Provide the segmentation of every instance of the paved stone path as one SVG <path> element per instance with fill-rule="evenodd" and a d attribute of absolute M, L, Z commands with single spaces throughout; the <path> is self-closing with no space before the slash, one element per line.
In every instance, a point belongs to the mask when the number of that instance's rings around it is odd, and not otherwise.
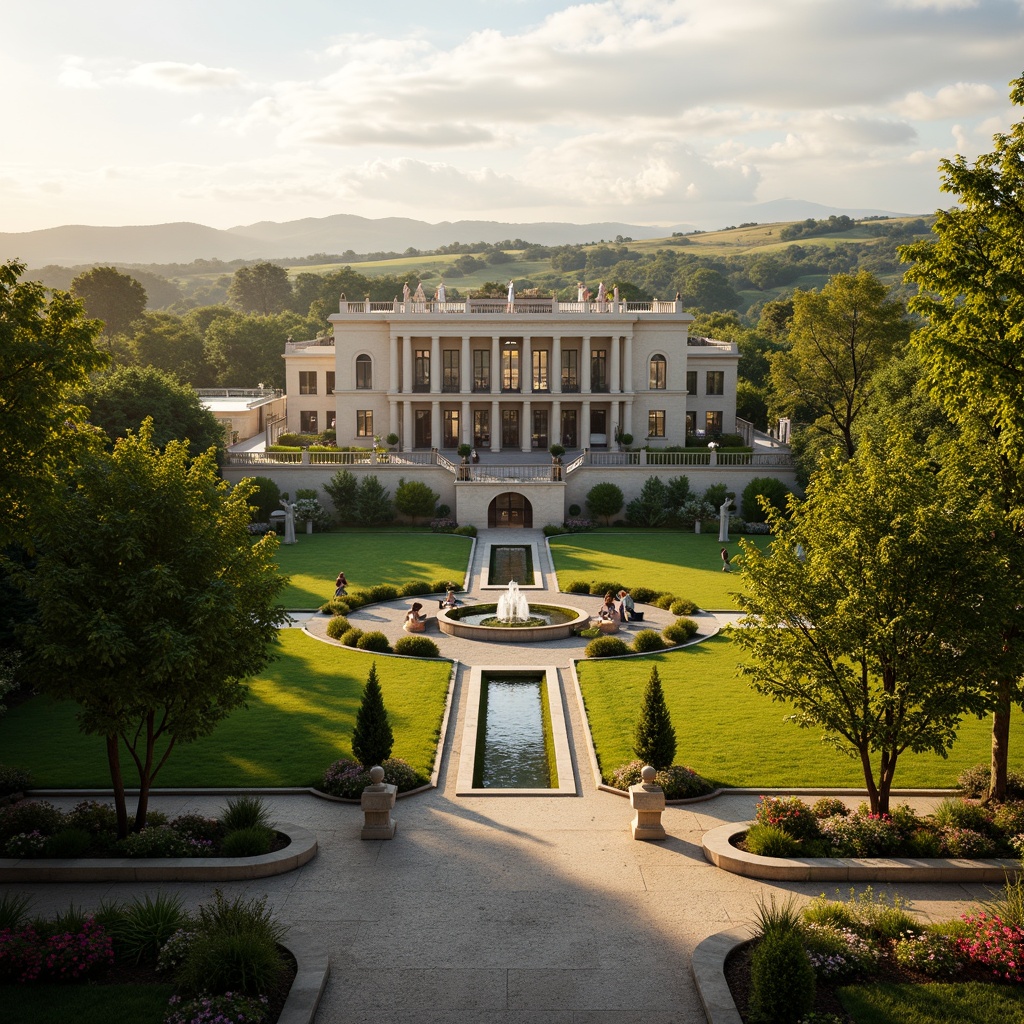
<path fill-rule="evenodd" d="M 228 894 L 266 895 L 279 918 L 296 931 L 310 935 L 329 949 L 332 972 L 316 1024 L 705 1024 L 689 971 L 689 953 L 708 934 L 751 922 L 758 893 L 793 893 L 803 901 L 835 886 L 762 883 L 719 871 L 703 859 L 699 837 L 710 827 L 751 817 L 757 795 L 733 794 L 665 811 L 668 841 L 640 843 L 630 838 L 628 800 L 596 790 L 583 737 L 583 718 L 570 685 L 565 695 L 578 797 L 455 797 L 465 697 L 462 672 L 467 664 L 558 664 L 561 670 L 582 653 L 582 640 L 538 645 L 473 644 L 435 633 L 443 654 L 461 661 L 438 789 L 397 803 L 398 834 L 392 842 L 361 842 L 359 808 L 298 795 L 268 798 L 274 816 L 316 831 L 320 853 L 309 865 L 286 876 L 220 886 Z M 11 885 L 34 896 L 38 913 L 75 904 L 93 908 L 104 898 L 128 898 L 151 887 L 133 884 Z M 896 889 L 930 919 L 948 919 L 988 894 L 984 886 L 901 884 Z M 375 624 L 396 639 L 408 601 L 352 613 L 353 625 Z M 225 801 L 221 797 L 156 797 L 152 804 L 172 815 L 191 808 L 214 813 Z M 209 898 L 215 884 L 164 885 L 181 893 L 191 907 Z M 480 534 L 466 601 L 480 598 L 479 571 L 487 539 Z M 555 589 L 550 566 L 542 565 L 549 591 Z M 923 811 L 935 801 L 915 798 L 912 803 Z M 307 625 L 322 630 L 325 619 L 313 616 Z M 525 542 L 531 531 L 516 532 L 516 543 Z"/>

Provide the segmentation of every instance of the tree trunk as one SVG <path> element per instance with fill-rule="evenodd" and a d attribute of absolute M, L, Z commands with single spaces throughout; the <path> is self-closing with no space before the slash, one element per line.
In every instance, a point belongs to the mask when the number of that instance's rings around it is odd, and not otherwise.
<path fill-rule="evenodd" d="M 1010 723 L 1012 706 L 1011 697 L 1011 683 L 1007 680 L 1001 679 L 996 681 L 997 704 L 992 716 L 991 773 L 989 791 L 983 802 L 1003 802 L 1006 798 Z"/>
<path fill-rule="evenodd" d="M 150 711 L 146 718 L 146 738 L 145 759 L 139 766 L 139 792 L 135 823 L 135 831 L 141 831 L 145 826 L 148 809 L 148 801 L 151 785 L 154 750 L 154 712 Z"/>
<path fill-rule="evenodd" d="M 868 746 L 865 744 L 859 747 L 859 750 L 869 802 L 871 813 L 879 813 L 879 794 L 875 784 Z"/>
<path fill-rule="evenodd" d="M 117 822 L 118 837 L 122 839 L 126 837 L 128 833 L 127 813 L 124 786 L 119 757 L 119 738 L 117 734 L 111 735 L 107 734 L 106 739 L 107 756 L 113 791 Z"/>

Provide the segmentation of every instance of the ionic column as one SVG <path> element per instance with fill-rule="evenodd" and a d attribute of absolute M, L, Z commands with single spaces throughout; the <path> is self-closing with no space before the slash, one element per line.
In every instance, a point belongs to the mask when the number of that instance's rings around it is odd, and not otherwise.
<path fill-rule="evenodd" d="M 501 446 L 501 430 L 502 426 L 500 418 L 500 403 L 497 401 L 492 401 L 491 406 L 491 421 L 490 425 L 491 443 L 491 452 L 500 452 Z"/>
<path fill-rule="evenodd" d="M 620 354 L 620 337 L 614 334 L 611 339 L 611 351 L 610 355 L 611 361 L 610 392 L 615 394 L 620 392 L 620 368 L 619 364 Z"/>
<path fill-rule="evenodd" d="M 502 370 L 501 361 L 501 357 L 500 336 L 492 336 L 491 369 L 491 394 L 500 394 L 501 390 L 501 374 Z M 492 430 L 492 444 L 494 434 Z"/>
<path fill-rule="evenodd" d="M 431 339 L 430 382 L 430 393 L 435 394 L 440 393 L 441 389 L 440 384 L 440 358 L 439 335 L 433 335 Z"/>
<path fill-rule="evenodd" d="M 532 393 L 532 366 L 531 337 L 524 334 L 521 351 L 520 374 L 520 389 L 522 393 L 527 394 Z"/>
<path fill-rule="evenodd" d="M 561 404 L 559 400 L 553 400 L 551 403 L 551 424 L 549 430 L 550 443 L 555 444 L 562 444 L 561 409 Z"/>
<path fill-rule="evenodd" d="M 401 392 L 408 394 L 412 392 L 413 355 L 412 357 L 413 341 L 411 336 L 406 335 L 404 338 L 404 346 L 402 355 L 403 361 L 402 385 Z"/>
<path fill-rule="evenodd" d="M 413 445 L 413 434 L 411 401 L 405 400 L 403 404 L 402 443 L 403 450 L 410 451 Z"/>
<path fill-rule="evenodd" d="M 633 404 L 632 400 L 626 400 L 623 404 L 623 433 L 633 434 L 632 423 L 632 418 Z"/>
<path fill-rule="evenodd" d="M 390 393 L 394 394 L 398 392 L 399 369 L 399 340 L 397 335 L 391 333 L 390 338 L 389 390 Z"/>
<path fill-rule="evenodd" d="M 550 379 L 550 386 L 552 393 L 561 394 L 561 357 L 560 336 L 554 336 L 552 339 L 552 354 L 551 356 L 552 364 L 549 368 Z"/>
<path fill-rule="evenodd" d="M 581 443 L 581 447 L 589 448 L 590 444 L 590 400 L 584 400 L 581 404 L 581 421 L 579 424 L 579 435 L 578 439 Z"/>
<path fill-rule="evenodd" d="M 389 398 L 389 432 L 398 435 L 399 429 L 399 403 L 395 398 Z"/>
<path fill-rule="evenodd" d="M 591 392 L 591 362 L 592 358 L 591 349 L 591 339 L 588 335 L 582 338 L 581 347 L 581 393 L 588 394 Z"/>
<path fill-rule="evenodd" d="M 521 451 L 528 454 L 532 449 L 532 435 L 531 404 L 530 400 L 522 402 L 521 420 Z"/>
<path fill-rule="evenodd" d="M 462 342 L 460 372 L 460 391 L 463 393 L 470 393 L 472 384 L 472 367 L 471 360 L 470 339 L 470 335 L 462 335 Z"/>
<path fill-rule="evenodd" d="M 471 411 L 470 402 L 467 400 L 461 403 L 460 424 L 460 444 L 472 444 L 471 429 Z"/>
<path fill-rule="evenodd" d="M 632 393 L 634 389 L 633 380 L 633 337 L 631 333 L 625 336 L 624 377 L 623 386 L 623 390 L 628 393 Z"/>
<path fill-rule="evenodd" d="M 442 444 L 441 425 L 441 413 L 439 400 L 431 402 L 431 446 L 435 448 L 440 448 Z"/>

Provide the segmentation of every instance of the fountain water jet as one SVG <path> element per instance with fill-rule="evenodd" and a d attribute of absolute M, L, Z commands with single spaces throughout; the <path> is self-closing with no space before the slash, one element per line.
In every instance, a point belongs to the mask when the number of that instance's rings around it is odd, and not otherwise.
<path fill-rule="evenodd" d="M 521 593 L 517 581 L 513 579 L 509 582 L 507 590 L 498 600 L 496 612 L 497 618 L 504 622 L 526 622 L 530 617 L 529 605 L 525 596 Z"/>

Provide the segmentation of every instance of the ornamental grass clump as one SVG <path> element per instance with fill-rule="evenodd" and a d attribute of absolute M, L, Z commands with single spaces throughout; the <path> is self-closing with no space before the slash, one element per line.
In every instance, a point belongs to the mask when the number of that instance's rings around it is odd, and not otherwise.
<path fill-rule="evenodd" d="M 748 830 L 744 838 L 744 845 L 747 851 L 757 856 L 776 857 L 788 857 L 797 856 L 800 851 L 800 842 L 794 838 L 780 827 L 774 825 L 754 823 Z"/>

